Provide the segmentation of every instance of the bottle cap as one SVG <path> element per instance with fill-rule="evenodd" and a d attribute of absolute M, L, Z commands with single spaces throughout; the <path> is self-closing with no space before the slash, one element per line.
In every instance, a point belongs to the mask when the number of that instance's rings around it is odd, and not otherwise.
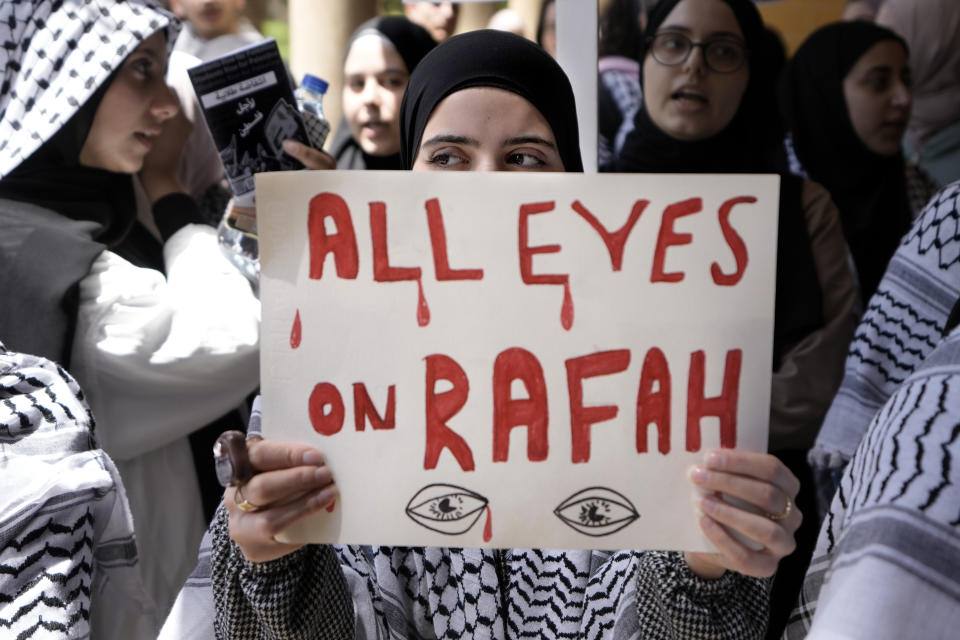
<path fill-rule="evenodd" d="M 305 88 L 309 90 L 322 95 L 327 91 L 328 83 L 324 80 L 310 74 L 304 74 L 301 85 Z"/>

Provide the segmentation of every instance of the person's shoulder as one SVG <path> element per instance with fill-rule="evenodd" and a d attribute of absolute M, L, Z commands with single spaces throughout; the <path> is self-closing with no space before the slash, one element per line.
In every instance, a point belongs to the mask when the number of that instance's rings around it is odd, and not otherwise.
<path fill-rule="evenodd" d="M 60 238 L 64 240 L 68 238 L 93 242 L 92 238 L 97 226 L 94 222 L 70 219 L 51 209 L 35 204 L 22 201 L 0 198 L 0 225 L 8 232 L 15 228 L 30 229 L 36 233 L 42 233 L 46 236 Z"/>
<path fill-rule="evenodd" d="M 829 192 L 824 186 L 819 183 L 809 179 L 799 178 L 802 182 L 801 189 L 801 200 L 805 209 L 818 206 L 827 206 L 827 202 L 833 202 Z"/>
<path fill-rule="evenodd" d="M 266 38 L 248 21 L 241 22 L 236 33 L 222 35 L 208 39 L 201 38 L 186 27 L 178 38 L 176 45 L 177 50 L 190 54 L 206 62 L 232 52 L 237 49 L 261 42 Z"/>
<path fill-rule="evenodd" d="M 839 211 L 829 191 L 822 185 L 812 180 L 790 175 L 789 179 L 797 181 L 800 195 L 800 204 L 808 230 L 813 236 L 816 229 L 828 229 L 833 226 L 839 226 L 840 222 Z"/>
<path fill-rule="evenodd" d="M 905 382 L 903 386 L 912 385 L 923 385 L 932 375 L 940 378 L 944 377 L 957 380 L 960 384 L 960 326 L 954 326 L 949 332 L 926 357 Z M 948 411 L 960 417 L 960 404 L 945 407 Z"/>
<path fill-rule="evenodd" d="M 241 18 L 236 35 L 244 40 L 246 44 L 253 44 L 266 38 L 247 18 Z"/>
<path fill-rule="evenodd" d="M 72 451 L 85 451 L 92 447 L 93 419 L 78 383 L 68 372 L 55 362 L 43 357 L 8 351 L 0 341 L 0 376 L 4 380 L 0 387 L 0 398 L 4 409 L 0 414 L 0 424 L 5 424 L 13 437 L 8 444 L 7 456 L 17 456 L 18 434 L 25 436 L 47 430 L 66 449 L 59 448 L 57 455 L 67 455 Z M 68 438 L 63 435 L 65 431 L 87 433 L 88 439 Z M 23 451 L 33 451 L 28 446 Z"/>
<path fill-rule="evenodd" d="M 28 202 L 0 197 L 0 214 L 6 219 L 16 219 L 20 218 L 27 219 L 53 220 L 58 217 L 63 218 L 51 210 L 41 206 Z"/>

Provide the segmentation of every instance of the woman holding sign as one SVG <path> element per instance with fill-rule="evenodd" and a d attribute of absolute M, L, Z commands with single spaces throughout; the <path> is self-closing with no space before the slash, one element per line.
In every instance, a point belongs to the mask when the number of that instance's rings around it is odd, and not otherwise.
<path fill-rule="evenodd" d="M 336 487 L 320 453 L 311 447 L 256 440 L 245 443 L 233 442 L 233 469 L 243 469 L 247 453 L 254 477 L 235 477 L 212 528 L 211 566 L 216 606 L 206 605 L 219 637 L 327 638 L 378 637 L 615 637 L 655 636 L 761 638 L 766 625 L 768 580 L 781 558 L 792 551 L 800 514 L 792 505 L 799 483 L 781 462 L 767 454 L 728 450 L 712 452 L 691 473 L 691 490 L 698 486 L 696 507 L 703 532 L 717 547 L 718 553 L 568 551 L 366 547 L 283 544 L 273 537 L 299 519 L 328 507 L 336 497 Z M 425 57 L 411 78 L 401 113 L 401 158 L 414 171 L 491 170 L 577 171 L 581 169 L 573 93 L 563 71 L 545 52 L 521 38 L 504 32 L 478 31 L 454 37 Z M 716 497 L 718 491 L 741 499 L 746 508 L 738 508 Z"/>

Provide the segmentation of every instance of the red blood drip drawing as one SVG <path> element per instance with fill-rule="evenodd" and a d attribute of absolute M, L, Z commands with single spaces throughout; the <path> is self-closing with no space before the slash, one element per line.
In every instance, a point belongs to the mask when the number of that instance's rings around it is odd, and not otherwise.
<path fill-rule="evenodd" d="M 491 510 L 488 504 L 486 507 L 486 519 L 484 527 L 483 536 L 483 542 L 489 542 L 492 538 L 492 521 Z"/>
<path fill-rule="evenodd" d="M 572 328 L 574 315 L 574 309 L 573 302 L 568 281 L 563 283 L 564 292 L 561 312 L 561 323 L 563 328 L 568 331 Z"/>
<path fill-rule="evenodd" d="M 328 513 L 332 513 L 335 508 L 336 504 L 336 500 L 335 499 L 325 508 Z"/>
<path fill-rule="evenodd" d="M 417 320 L 419 326 L 423 327 L 429 324 L 430 320 L 430 312 L 424 293 L 422 285 L 422 281 L 418 277 L 417 281 L 418 287 L 418 297 Z"/>
<path fill-rule="evenodd" d="M 299 310 L 297 310 L 290 334 L 290 345 L 292 349 L 296 349 L 300 346 L 302 335 L 302 328 Z"/>

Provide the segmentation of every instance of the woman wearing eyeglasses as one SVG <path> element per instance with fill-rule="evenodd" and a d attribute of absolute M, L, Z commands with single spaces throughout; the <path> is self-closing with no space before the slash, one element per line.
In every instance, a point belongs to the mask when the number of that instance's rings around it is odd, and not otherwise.
<path fill-rule="evenodd" d="M 773 374 L 770 423 L 770 450 L 782 458 L 802 481 L 809 479 L 805 458 L 842 376 L 845 351 L 853 331 L 854 287 L 838 213 L 827 192 L 821 186 L 786 174 L 781 130 L 769 87 L 776 72 L 767 66 L 774 56 L 765 55 L 762 19 L 751 0 L 663 0 L 651 11 L 645 35 L 641 74 L 644 102 L 635 119 L 635 129 L 624 145 L 618 170 L 630 172 L 747 173 L 781 173 Z M 787 610 L 802 577 L 804 558 L 800 556 L 794 578 L 789 578 L 791 557 L 781 564 L 778 587 L 790 592 L 773 598 Z M 811 548 L 817 528 L 812 518 L 798 533 L 798 546 Z M 802 488 L 799 501 L 802 510 L 810 498 Z"/>

